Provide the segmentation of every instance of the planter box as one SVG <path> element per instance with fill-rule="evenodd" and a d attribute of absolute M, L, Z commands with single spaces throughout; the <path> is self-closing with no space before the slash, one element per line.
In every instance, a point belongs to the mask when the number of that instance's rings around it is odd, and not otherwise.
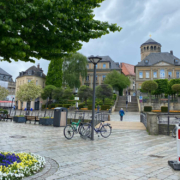
<path fill-rule="evenodd" d="M 24 117 L 13 117 L 13 121 L 17 122 L 18 123 L 25 123 L 26 122 L 26 118 Z"/>
<path fill-rule="evenodd" d="M 40 118 L 39 123 L 39 124 L 46 125 L 52 125 L 53 124 L 53 120 L 55 119 L 52 118 Z"/>

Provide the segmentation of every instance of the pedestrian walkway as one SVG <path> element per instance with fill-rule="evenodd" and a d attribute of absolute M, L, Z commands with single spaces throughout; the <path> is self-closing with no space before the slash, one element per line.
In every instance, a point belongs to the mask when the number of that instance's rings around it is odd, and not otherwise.
<path fill-rule="evenodd" d="M 120 121 L 120 119 L 119 112 L 113 112 L 110 117 L 111 122 L 110 122 L 113 129 L 122 129 L 126 130 L 124 129 L 131 130 L 146 130 L 146 129 L 143 123 L 140 122 L 140 113 L 138 112 L 125 112 L 125 116 L 123 117 L 123 121 Z"/>
<path fill-rule="evenodd" d="M 63 128 L 59 128 L 51 126 L 45 126 L 30 124 L 7 122 L 0 121 L 0 151 L 30 152 L 38 154 L 42 156 L 50 158 L 56 161 L 59 166 L 58 170 L 52 175 L 49 174 L 45 179 L 43 178 L 43 171 L 41 171 L 42 175 L 42 178 L 38 178 L 37 180 L 176 180 L 180 179 L 180 172 L 173 171 L 168 165 L 168 160 L 176 160 L 176 156 L 177 152 L 176 147 L 176 140 L 171 137 L 161 135 L 157 136 L 150 136 L 146 131 L 138 130 L 112 130 L 112 135 L 108 138 L 98 137 L 95 133 L 95 141 L 81 139 L 77 133 L 72 140 L 65 139 L 63 135 Z M 25 136 L 24 138 L 11 138 L 12 135 L 18 137 L 18 135 Z"/>

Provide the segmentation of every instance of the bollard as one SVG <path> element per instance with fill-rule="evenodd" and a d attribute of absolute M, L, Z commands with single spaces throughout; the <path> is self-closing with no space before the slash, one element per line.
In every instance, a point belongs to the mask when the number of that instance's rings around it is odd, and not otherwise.
<path fill-rule="evenodd" d="M 176 136 L 177 150 L 177 161 L 168 161 L 169 166 L 170 166 L 175 170 L 179 170 L 180 172 L 180 127 L 177 123 L 176 126 L 176 130 L 177 128 L 176 132 Z"/>

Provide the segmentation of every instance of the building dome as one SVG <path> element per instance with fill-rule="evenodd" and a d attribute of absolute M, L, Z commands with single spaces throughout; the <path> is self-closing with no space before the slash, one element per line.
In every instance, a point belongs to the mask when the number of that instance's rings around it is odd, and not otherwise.
<path fill-rule="evenodd" d="M 161 44 L 157 42 L 151 38 L 149 39 L 140 46 L 149 45 L 154 44 L 152 45 L 156 44 L 161 46 Z"/>
<path fill-rule="evenodd" d="M 151 53 L 157 53 L 161 52 L 161 44 L 157 42 L 151 38 L 149 39 L 140 46 L 141 52 L 141 61 L 145 58 Z"/>

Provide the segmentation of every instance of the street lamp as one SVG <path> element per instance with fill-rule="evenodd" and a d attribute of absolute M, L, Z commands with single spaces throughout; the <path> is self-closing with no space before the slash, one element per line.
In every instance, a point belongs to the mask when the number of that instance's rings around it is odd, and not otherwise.
<path fill-rule="evenodd" d="M 92 129 L 91 136 L 91 140 L 94 140 L 94 117 L 95 103 L 95 91 L 96 77 L 96 66 L 98 62 L 102 60 L 102 58 L 98 56 L 91 56 L 87 58 L 94 64 L 94 68 L 93 83 L 93 97 L 92 112 Z"/>
<path fill-rule="evenodd" d="M 13 103 L 14 98 L 13 96 L 11 106 L 10 113 L 11 115 L 11 111 Z"/>

